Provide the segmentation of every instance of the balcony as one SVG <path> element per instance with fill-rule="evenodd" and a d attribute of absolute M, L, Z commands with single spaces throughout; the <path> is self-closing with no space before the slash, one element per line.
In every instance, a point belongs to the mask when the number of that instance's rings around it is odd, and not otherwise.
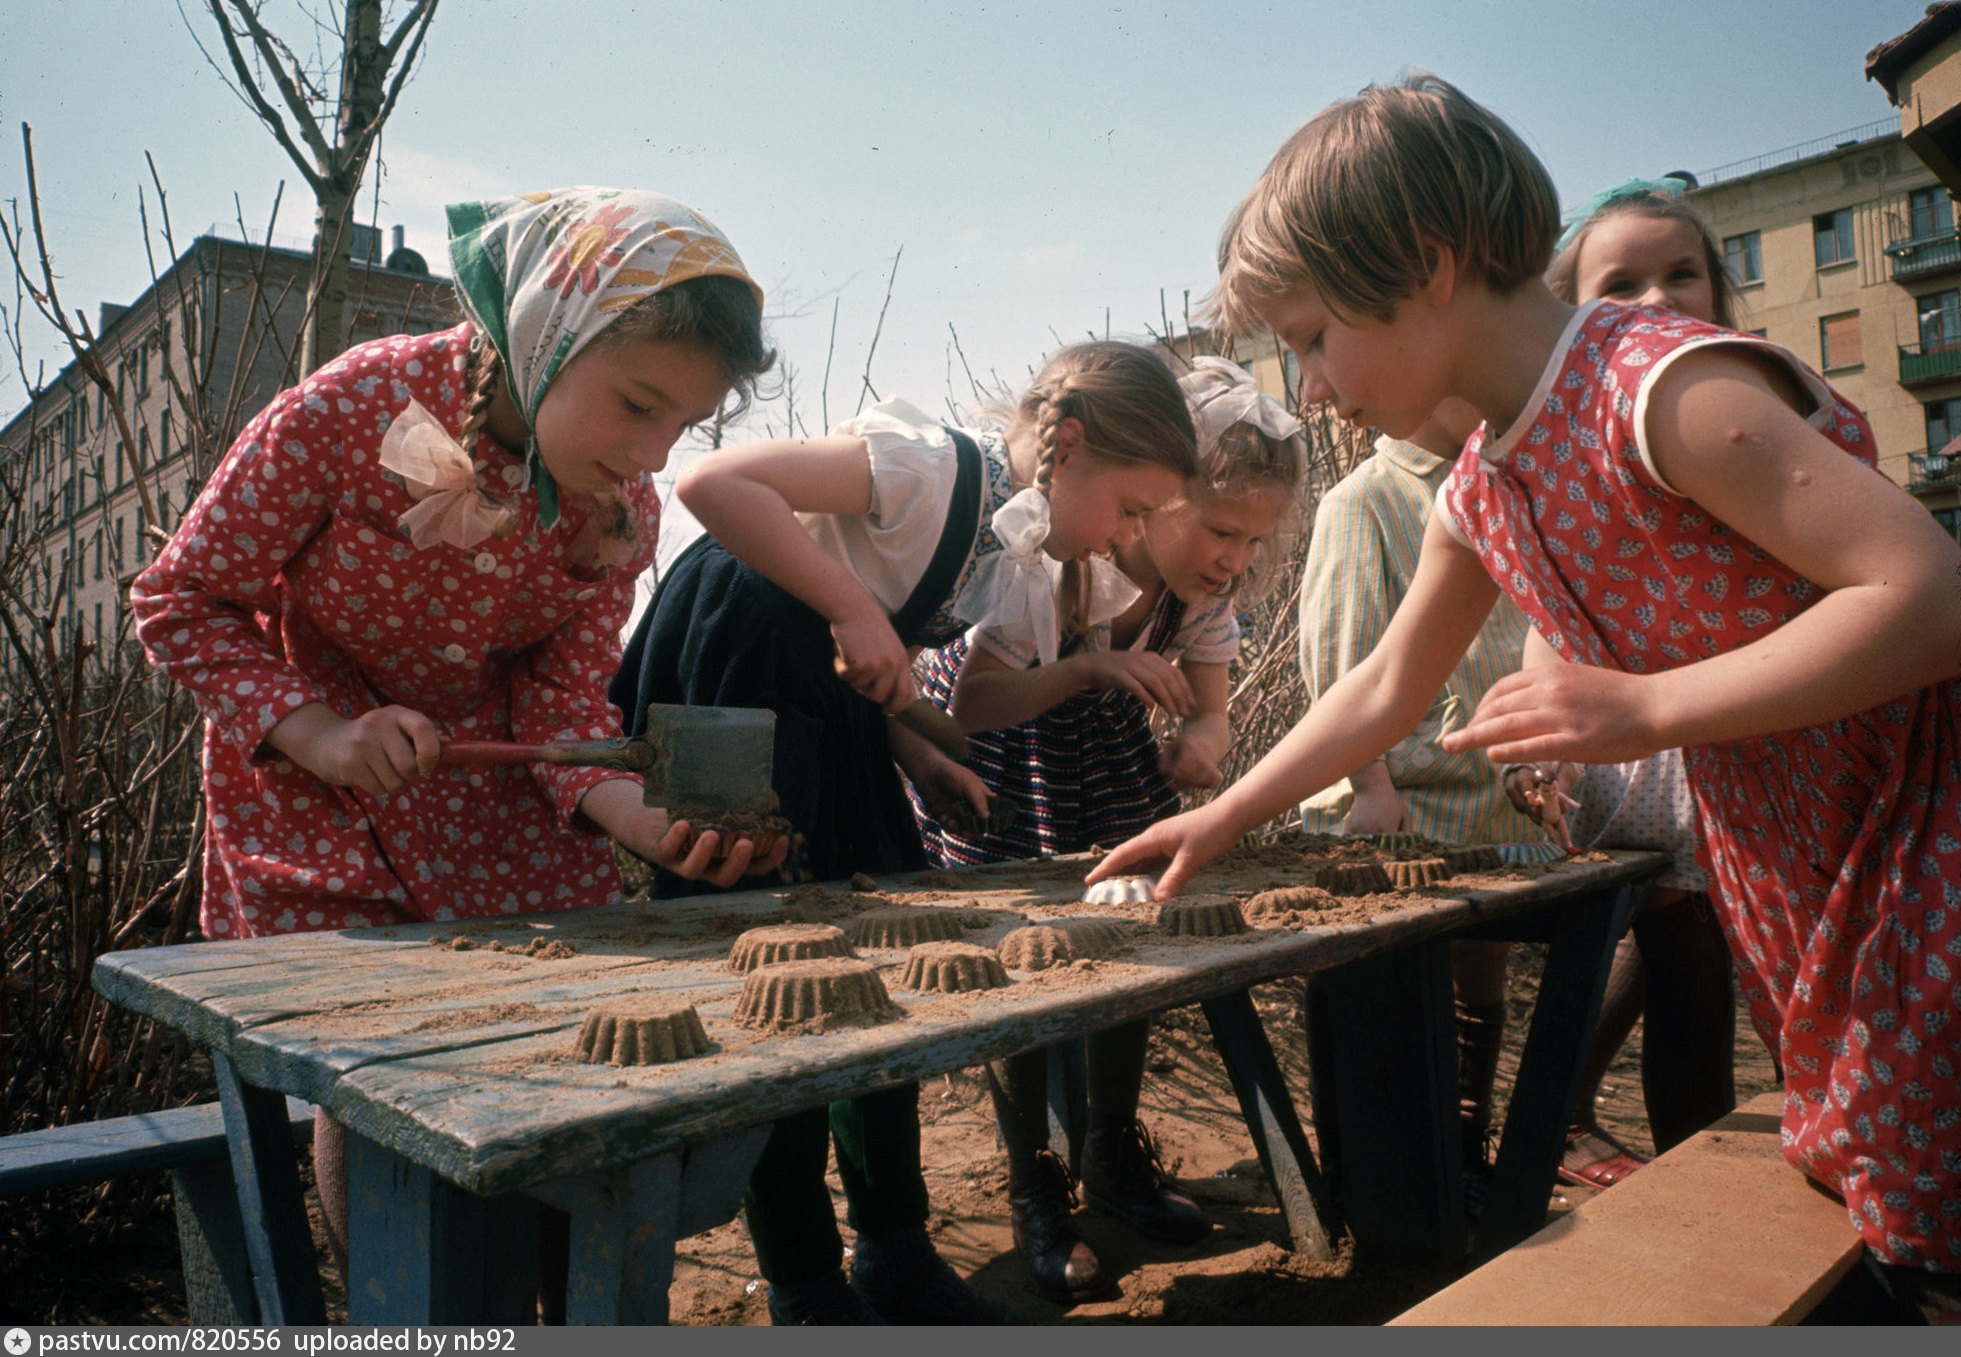
<path fill-rule="evenodd" d="M 1910 470 L 1909 488 L 1914 488 L 1947 485 L 1961 480 L 1961 456 L 1939 452 L 1927 452 L 1908 455 Z"/>
<path fill-rule="evenodd" d="M 1942 273 L 1961 269 L 1961 230 L 1951 230 L 1931 235 L 1913 238 L 1888 246 L 1885 251 L 1891 265 L 1891 275 L 1894 281 L 1900 283 L 1932 277 Z"/>
<path fill-rule="evenodd" d="M 1944 339 L 1929 343 L 1899 346 L 1899 383 L 1903 386 L 1914 386 L 1945 380 L 1961 378 L 1961 339 Z"/>

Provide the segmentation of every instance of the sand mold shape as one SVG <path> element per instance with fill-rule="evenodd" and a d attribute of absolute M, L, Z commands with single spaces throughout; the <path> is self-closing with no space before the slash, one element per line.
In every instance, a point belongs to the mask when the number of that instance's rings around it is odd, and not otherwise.
<path fill-rule="evenodd" d="M 1008 968 L 1035 971 L 1067 962 L 1110 955 L 1127 947 L 1127 938 L 1122 926 L 1103 919 L 1062 919 L 1015 929 L 1002 938 L 996 949 L 1000 959 Z"/>
<path fill-rule="evenodd" d="M 1385 866 L 1394 888 L 1404 890 L 1435 885 L 1447 880 L 1452 873 L 1446 860 L 1441 857 L 1389 862 Z"/>
<path fill-rule="evenodd" d="M 669 999 L 630 996 L 597 1004 L 587 1015 L 574 1045 L 577 1058 L 584 1062 L 629 1066 L 667 1063 L 704 1053 L 710 1044 L 694 1005 Z"/>
<path fill-rule="evenodd" d="M 1350 862 L 1322 867 L 1316 874 L 1314 884 L 1334 895 L 1343 896 L 1357 896 L 1390 892 L 1394 888 L 1388 873 L 1380 864 L 1371 862 Z"/>
<path fill-rule="evenodd" d="M 895 1009 L 873 965 L 845 956 L 762 965 L 749 973 L 737 1002 L 734 1018 L 739 1025 L 753 1029 L 778 1030 L 848 1018 L 877 1018 Z"/>
<path fill-rule="evenodd" d="M 917 945 L 910 953 L 900 983 L 905 989 L 922 992 L 957 993 L 1004 987 L 1010 983 L 1000 958 L 989 948 L 962 942 L 934 941 Z"/>
<path fill-rule="evenodd" d="M 1176 936 L 1210 937 L 1242 933 L 1249 927 L 1237 901 L 1231 896 L 1202 894 L 1176 898 L 1162 903 L 1158 910 L 1157 925 L 1163 932 Z"/>
<path fill-rule="evenodd" d="M 924 906 L 890 906 L 866 911 L 849 921 L 849 939 L 858 946 L 877 948 L 911 947 L 917 944 L 958 938 L 967 924 L 968 916 L 965 910 Z"/>
<path fill-rule="evenodd" d="M 747 930 L 736 939 L 728 960 L 728 969 L 737 973 L 748 973 L 761 966 L 810 959 L 855 956 L 850 941 L 842 930 L 830 924 L 803 923 L 775 925 Z"/>
<path fill-rule="evenodd" d="M 1486 845 L 1445 847 L 1442 856 L 1452 874 L 1482 873 L 1501 870 L 1506 862 L 1495 846 Z"/>
<path fill-rule="evenodd" d="M 1331 892 L 1314 886 L 1293 886 L 1268 890 L 1255 895 L 1244 904 L 1243 913 L 1246 918 L 1260 924 L 1280 924 L 1314 915 L 1326 914 L 1339 908 L 1341 903 Z"/>
<path fill-rule="evenodd" d="M 1147 903 L 1153 900 L 1157 880 L 1150 876 L 1122 876 L 1107 879 L 1088 887 L 1083 894 L 1083 903 L 1101 905 L 1135 903 Z"/>

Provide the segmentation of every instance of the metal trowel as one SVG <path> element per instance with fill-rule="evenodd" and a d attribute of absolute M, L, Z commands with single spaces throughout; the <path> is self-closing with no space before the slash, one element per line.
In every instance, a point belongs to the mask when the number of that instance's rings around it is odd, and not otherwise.
<path fill-rule="evenodd" d="M 647 706 L 648 722 L 644 736 L 528 745 L 504 742 L 451 742 L 443 745 L 440 760 L 452 764 L 540 763 L 608 768 L 642 775 L 645 805 L 724 813 L 774 814 L 778 803 L 772 785 L 775 714 L 768 709 L 701 707 L 656 703 Z"/>

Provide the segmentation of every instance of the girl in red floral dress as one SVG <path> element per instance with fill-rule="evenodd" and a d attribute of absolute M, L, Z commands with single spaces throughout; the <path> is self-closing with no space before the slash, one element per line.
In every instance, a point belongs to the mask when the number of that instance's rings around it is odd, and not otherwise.
<path fill-rule="evenodd" d="M 1786 1069 L 1785 1155 L 1842 1196 L 1869 1248 L 1931 1315 L 1953 1315 L 1961 1266 L 1961 794 L 1961 546 L 1876 468 L 1869 425 L 1785 349 L 1656 308 L 1561 303 L 1541 280 L 1557 228 L 1556 198 L 1543 168 L 1508 127 L 1445 82 L 1422 76 L 1336 104 L 1296 132 L 1237 211 L 1224 237 L 1219 308 L 1228 327 L 1267 326 L 1301 358 L 1303 397 L 1401 437 L 1449 395 L 1469 400 L 1485 416 L 1440 496 L 1411 589 L 1377 650 L 1335 686 L 1252 772 L 1205 808 L 1157 825 L 1102 859 L 1092 881 L 1170 857 L 1159 891 L 1167 896 L 1242 834 L 1379 754 L 1412 727 L 1503 589 L 1570 663 L 1532 668 L 1500 680 L 1448 748 L 1486 748 L 1494 759 L 1618 762 L 1681 745 L 1704 833 L 1704 854 L 1755 1023 Z"/>
<path fill-rule="evenodd" d="M 605 695 L 637 576 L 654 554 L 659 506 L 650 478 L 677 437 L 768 367 L 757 292 L 728 241 L 688 207 L 656 194 L 580 189 L 450 209 L 457 291 L 471 319 L 446 332 L 385 338 L 355 347 L 277 398 L 243 431 L 131 597 L 150 660 L 191 691 L 206 716 L 204 775 L 209 831 L 200 922 L 209 938 L 599 906 L 620 897 L 619 875 L 606 834 L 643 856 L 703 876 L 705 848 L 642 801 L 638 777 L 598 768 L 438 766 L 442 741 L 596 739 L 618 734 L 618 716 Z M 744 846 L 715 875 L 730 880 L 752 865 Z"/>
<path fill-rule="evenodd" d="M 152 662 L 190 691 L 206 717 L 202 769 L 208 821 L 200 924 L 210 938 L 583 908 L 619 899 L 621 882 L 609 838 L 677 872 L 722 883 L 779 864 L 787 844 L 760 861 L 745 840 L 713 869 L 714 840 L 644 804 L 637 776 L 587 767 L 438 765 L 444 741 L 598 739 L 618 734 L 619 716 L 605 695 L 638 573 L 653 559 L 659 507 L 650 478 L 682 431 L 714 414 L 774 361 L 761 336 L 761 297 L 727 239 L 688 207 L 656 194 L 582 188 L 450 208 L 451 254 L 467 322 L 443 333 L 383 338 L 354 348 L 274 399 L 237 439 L 167 545 L 132 587 L 139 636 Z M 315 1163 L 337 1252 L 345 1254 L 344 1134 L 323 1112 L 316 1118 Z"/>

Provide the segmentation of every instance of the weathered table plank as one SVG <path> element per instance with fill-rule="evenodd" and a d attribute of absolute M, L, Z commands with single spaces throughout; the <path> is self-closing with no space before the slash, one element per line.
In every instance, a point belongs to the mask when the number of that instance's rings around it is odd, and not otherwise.
<path fill-rule="evenodd" d="M 1412 906 L 1364 923 L 1203 939 L 1157 939 L 1059 983 L 1049 971 L 981 996 L 919 996 L 892 989 L 905 1017 L 872 1027 L 763 1040 L 728 1021 L 740 979 L 719 969 L 727 941 L 701 937 L 702 920 L 780 910 L 780 893 L 760 892 L 506 920 L 453 922 L 115 954 L 98 964 L 97 987 L 120 1003 L 179 1028 L 227 1056 L 248 1081 L 322 1102 L 355 1131 L 477 1193 L 498 1193 L 591 1171 L 849 1094 L 1022 1050 L 1288 974 L 1326 969 L 1368 954 L 1652 874 L 1663 860 L 1652 854 L 1619 854 L 1613 862 L 1560 864 L 1543 875 Z M 651 987 L 690 994 L 721 1049 L 706 1060 L 631 1071 L 559 1061 L 592 999 Z M 1054 875 L 1006 868 L 972 872 L 975 904 L 1043 913 L 1081 913 Z M 580 954 L 558 962 L 428 946 L 429 935 L 563 938 Z M 524 1003 L 544 1015 L 499 1019 L 485 1009 Z M 1005 916 L 976 940 L 990 941 L 1009 926 Z M 904 953 L 868 951 L 873 961 L 894 962 Z M 438 1016 L 461 1025 L 416 1026 Z"/>

